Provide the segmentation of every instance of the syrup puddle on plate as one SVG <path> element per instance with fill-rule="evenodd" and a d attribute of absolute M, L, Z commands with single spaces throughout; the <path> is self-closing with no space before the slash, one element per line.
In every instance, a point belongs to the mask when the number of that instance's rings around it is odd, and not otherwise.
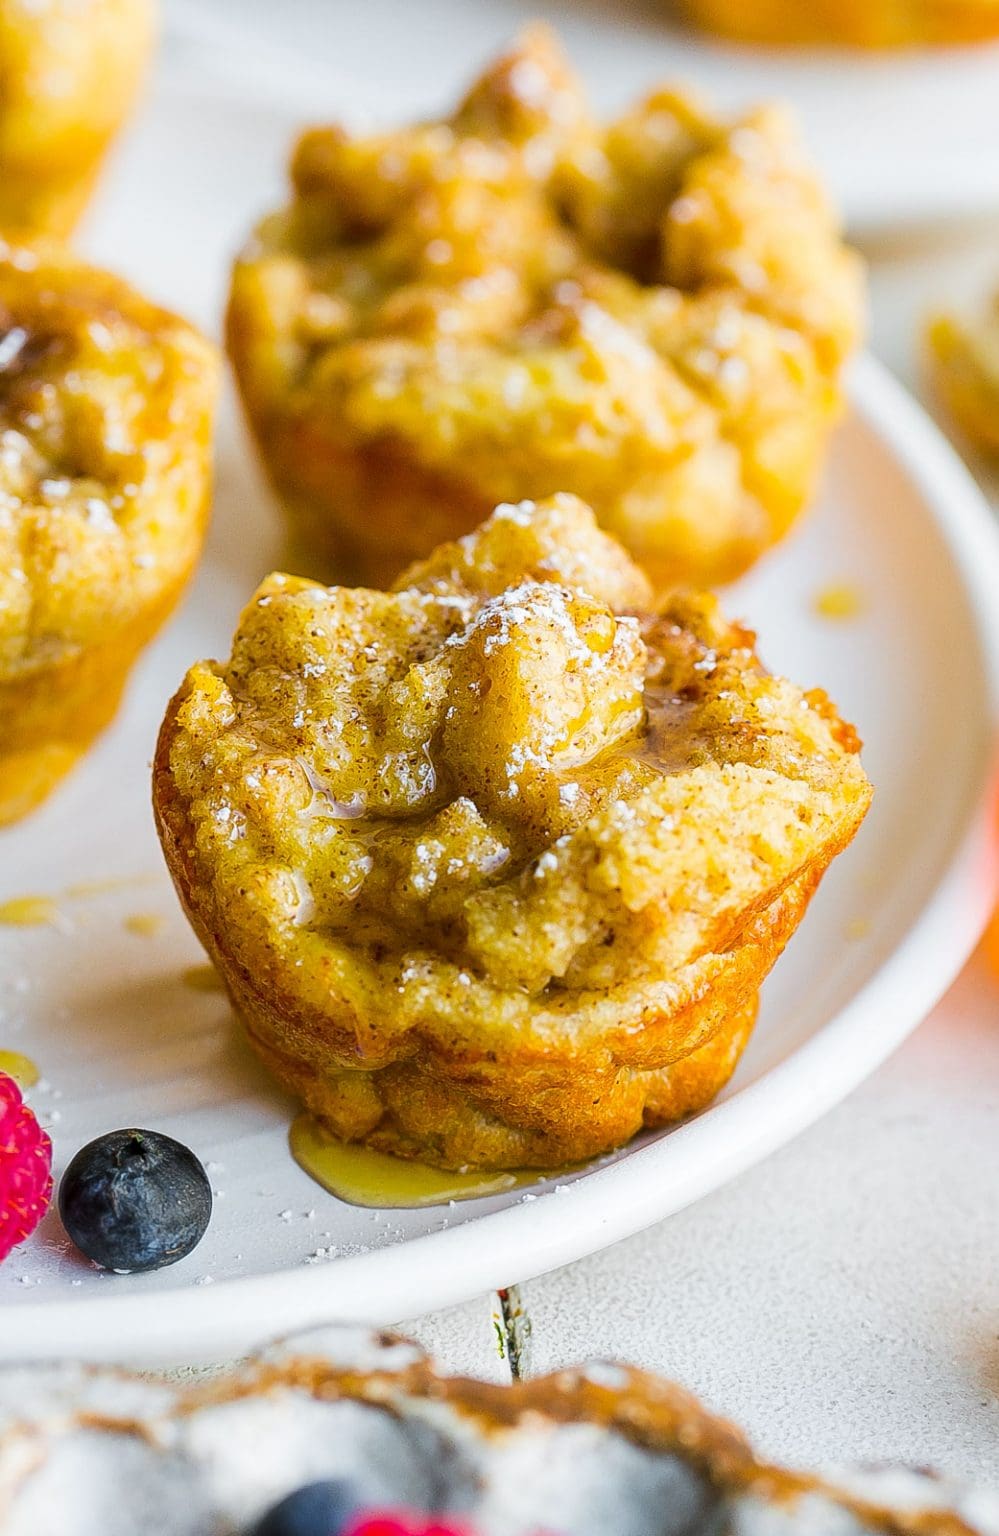
<path fill-rule="evenodd" d="M 161 914 L 150 912 L 139 912 L 125 916 L 122 920 L 122 926 L 128 932 L 138 937 L 153 938 L 158 934 L 164 925 L 165 921 Z"/>
<path fill-rule="evenodd" d="M 36 926 L 58 926 L 61 914 L 55 901 L 46 896 L 29 895 L 10 899 L 0 903 L 0 924 L 23 927 Z"/>
<path fill-rule="evenodd" d="M 40 1078 L 40 1072 L 35 1062 L 22 1053 L 10 1050 L 0 1050 L 0 1072 L 12 1077 L 22 1089 L 28 1089 L 37 1084 Z"/>
<path fill-rule="evenodd" d="M 29 894 L 0 902 L 0 925 L 24 927 L 37 926 L 66 927 L 66 920 L 57 899 L 49 895 Z M 149 875 L 136 875 L 81 882 L 68 886 L 60 896 L 73 902 L 96 896 L 122 888 L 150 882 L 156 877 Z"/>
<path fill-rule="evenodd" d="M 225 984 L 221 975 L 210 962 L 187 967 L 181 974 L 182 984 L 189 989 L 201 992 L 224 992 Z"/>
<path fill-rule="evenodd" d="M 312 1116 L 304 1112 L 295 1119 L 289 1133 L 289 1144 L 294 1159 L 305 1172 L 336 1198 L 352 1205 L 369 1208 L 420 1208 L 500 1194 L 522 1187 L 552 1180 L 556 1175 L 529 1169 L 505 1172 L 470 1171 L 466 1173 L 439 1169 L 419 1162 L 401 1159 L 358 1144 L 343 1143 L 325 1130 Z"/>
<path fill-rule="evenodd" d="M 859 588 L 848 582 L 835 582 L 826 585 L 814 594 L 812 606 L 817 615 L 828 620 L 840 622 L 849 621 L 860 617 L 863 613 L 866 605 L 864 595 Z"/>

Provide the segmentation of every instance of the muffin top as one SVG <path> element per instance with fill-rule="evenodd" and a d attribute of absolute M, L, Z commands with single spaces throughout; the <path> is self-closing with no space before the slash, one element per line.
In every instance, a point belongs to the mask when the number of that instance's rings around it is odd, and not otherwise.
<path fill-rule="evenodd" d="M 854 737 L 821 693 L 807 694 L 762 670 L 749 633 L 724 621 L 712 597 L 678 595 L 657 607 L 644 577 L 579 500 L 563 495 L 542 504 L 502 505 L 480 529 L 411 569 L 392 593 L 331 587 L 280 574 L 266 580 L 241 617 L 229 662 L 195 665 L 170 707 L 158 752 L 156 801 L 162 825 L 177 848 L 202 921 L 263 989 L 286 985 L 321 1015 L 334 993 L 388 1033 L 359 1047 L 374 1053 L 432 1015 L 462 1033 L 531 1027 L 532 1007 L 591 1010 L 595 1026 L 622 991 L 656 987 L 690 959 L 734 941 L 749 912 L 797 878 L 820 852 L 848 841 L 870 797 Z"/>
<path fill-rule="evenodd" d="M 0 239 L 0 676 L 14 677 L 73 655 L 175 590 L 188 572 L 200 543 L 205 514 L 211 422 L 218 373 L 215 349 L 185 322 L 145 301 L 124 283 L 53 246 L 14 247 Z"/>
<path fill-rule="evenodd" d="M 860 308 L 858 270 L 783 112 L 768 107 L 726 123 L 675 90 L 660 90 L 607 126 L 597 122 L 550 33 L 535 27 L 482 77 L 450 119 L 360 139 L 335 126 L 306 132 L 293 155 L 293 202 L 262 224 L 237 267 L 229 335 L 245 395 L 265 445 L 274 422 L 323 420 L 323 431 L 372 453 L 400 455 L 486 504 L 569 490 L 585 498 L 657 580 L 713 581 L 741 570 L 788 525 L 811 486 L 822 429 L 836 405 L 836 371 L 856 339 Z"/>

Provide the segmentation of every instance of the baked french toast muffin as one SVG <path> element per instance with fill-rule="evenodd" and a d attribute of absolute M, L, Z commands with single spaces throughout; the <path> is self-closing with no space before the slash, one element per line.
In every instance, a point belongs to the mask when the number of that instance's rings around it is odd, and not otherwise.
<path fill-rule="evenodd" d="M 45 797 L 113 716 L 134 659 L 173 608 L 199 555 L 208 509 L 212 418 L 219 370 L 216 349 L 183 321 L 148 302 L 121 280 L 81 262 L 57 246 L 13 247 L 0 240 L 0 824 L 17 819 Z"/>
<path fill-rule="evenodd" d="M 352 1536 L 696 1536 L 715 1531 L 741 1536 L 886 1536 L 997 1536 L 999 1495 L 903 1465 L 844 1467 L 818 1475 L 786 1469 L 759 1456 L 735 1426 L 711 1413 L 680 1385 L 630 1366 L 602 1359 L 503 1385 L 452 1375 L 398 1335 L 328 1325 L 293 1336 L 208 1380 L 189 1382 L 72 1364 L 6 1367 L 0 1380 L 0 1471 L 6 1496 L 0 1511 L 0 1536 L 69 1531 L 79 1536 L 260 1536 L 272 1532 Z"/>
<path fill-rule="evenodd" d="M 729 1078 L 754 1022 L 759 986 L 798 923 L 825 868 L 856 832 L 871 798 L 854 733 L 821 692 L 806 693 L 762 670 L 748 632 L 727 622 L 710 595 L 675 595 L 656 603 L 646 578 L 575 497 L 499 507 L 481 528 L 409 569 L 392 592 L 330 587 L 282 574 L 268 577 L 242 615 L 229 661 L 196 664 L 167 709 L 154 764 L 154 805 L 162 845 L 182 902 L 265 1063 L 340 1138 L 450 1168 L 556 1167 L 596 1155 L 705 1105 Z"/>
<path fill-rule="evenodd" d="M 959 44 L 985 40 L 999 35 L 999 0 L 678 0 L 680 10 L 701 26 L 742 41 L 775 44 L 841 44 L 860 47 L 879 48 L 931 44 Z"/>
<path fill-rule="evenodd" d="M 926 332 L 930 378 L 933 389 L 959 427 L 976 446 L 994 455 L 999 454 L 999 293 L 995 293 L 983 311 L 970 318 L 948 311 L 942 311 L 931 317 Z"/>
<path fill-rule="evenodd" d="M 595 120 L 551 33 L 536 27 L 488 70 L 449 119 L 361 139 L 336 126 L 306 132 L 293 151 L 290 204 L 261 223 L 235 267 L 228 316 L 228 347 L 262 461 L 317 574 L 387 585 L 407 562 L 476 525 L 497 502 L 569 491 L 586 499 L 657 584 L 713 584 L 739 574 L 782 535 L 808 500 L 841 399 L 840 367 L 857 340 L 862 303 L 859 269 L 785 115 L 770 107 L 724 122 L 685 94 L 662 88 L 607 126 Z"/>
<path fill-rule="evenodd" d="M 0 227 L 26 234 L 69 235 L 85 207 L 108 147 L 131 110 L 145 76 L 155 34 L 155 0 L 0 0 Z"/>

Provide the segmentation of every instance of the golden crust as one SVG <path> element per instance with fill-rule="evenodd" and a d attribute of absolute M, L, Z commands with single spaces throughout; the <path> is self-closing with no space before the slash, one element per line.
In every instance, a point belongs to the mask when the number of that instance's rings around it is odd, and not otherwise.
<path fill-rule="evenodd" d="M 840 43 L 858 47 L 879 48 L 926 44 L 953 44 L 975 42 L 999 36 L 999 0 L 809 0 L 805 3 L 790 4 L 785 0 L 679 0 L 679 8 L 700 26 L 746 42 L 806 44 Z"/>
<path fill-rule="evenodd" d="M 44 797 L 111 718 L 135 656 L 173 607 L 199 555 L 208 510 L 212 415 L 219 371 L 216 350 L 186 323 L 147 302 L 120 280 L 82 263 L 55 246 L 12 247 L 0 241 L 0 669 L 0 823 L 15 820 Z"/>
<path fill-rule="evenodd" d="M 390 594 L 270 576 L 243 613 L 229 662 L 195 665 L 167 710 L 154 763 L 154 806 L 164 851 L 182 901 L 264 1060 L 338 1135 L 447 1166 L 555 1166 L 594 1155 L 704 1105 L 729 1077 L 754 1020 L 759 986 L 798 922 L 826 865 L 854 834 L 871 798 L 855 737 L 826 700 L 763 672 L 748 633 L 724 621 L 713 597 L 676 594 L 656 606 L 645 578 L 574 497 L 502 507 L 479 530 L 411 569 Z"/>
<path fill-rule="evenodd" d="M 154 40 L 155 7 L 152 0 L 5 0 L 0 9 L 0 77 L 4 83 L 0 103 L 0 226 L 28 234 L 69 235 L 83 211 L 107 148 L 130 111 L 145 73 Z"/>
<path fill-rule="evenodd" d="M 810 495 L 829 427 L 840 406 L 839 368 L 856 341 L 861 307 L 858 265 L 840 242 L 836 223 L 783 115 L 770 108 L 724 123 L 684 96 L 662 89 L 606 128 L 596 124 L 550 33 L 536 28 L 487 72 L 448 121 L 357 140 L 338 128 L 312 130 L 295 147 L 291 205 L 263 222 L 233 271 L 227 342 L 263 461 L 297 531 L 314 554 L 370 582 L 388 582 L 407 561 L 476 525 L 498 501 L 571 490 L 585 498 L 658 583 L 709 583 L 737 575 L 784 532 Z"/>
<path fill-rule="evenodd" d="M 970 322 L 950 313 L 941 313 L 931 318 L 926 331 L 930 377 L 933 388 L 960 428 L 975 445 L 992 454 L 999 454 L 999 295 L 995 295 L 986 311 Z"/>

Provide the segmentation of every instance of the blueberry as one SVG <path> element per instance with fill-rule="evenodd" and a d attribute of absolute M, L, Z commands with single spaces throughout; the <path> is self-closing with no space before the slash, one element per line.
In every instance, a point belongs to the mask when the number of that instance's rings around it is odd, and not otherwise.
<path fill-rule="evenodd" d="M 254 1528 L 251 1536 L 339 1536 L 347 1521 L 357 1514 L 362 1506 L 355 1491 L 343 1480 L 335 1479 L 316 1482 L 302 1487 L 287 1496 L 269 1510 Z"/>
<path fill-rule="evenodd" d="M 64 1173 L 59 1190 L 59 1212 L 69 1236 L 85 1255 L 107 1269 L 125 1272 L 146 1271 L 172 1264 L 190 1253 L 202 1238 L 210 1220 L 212 1205 L 210 1184 L 200 1160 L 186 1147 L 166 1134 L 126 1128 L 99 1137 L 78 1151 Z"/>

